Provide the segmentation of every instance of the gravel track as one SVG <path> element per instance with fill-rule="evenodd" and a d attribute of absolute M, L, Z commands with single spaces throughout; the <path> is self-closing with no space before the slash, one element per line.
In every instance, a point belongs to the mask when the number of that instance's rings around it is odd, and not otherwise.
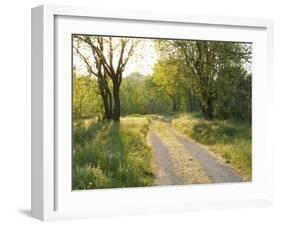
<path fill-rule="evenodd" d="M 200 162 L 202 167 L 205 171 L 208 176 L 209 176 L 211 183 L 218 183 L 239 182 L 243 182 L 243 180 L 241 176 L 231 167 L 213 154 L 210 153 L 206 148 L 199 144 L 174 132 L 175 135 L 179 142 L 185 146 L 186 150 L 186 151 L 190 152 L 192 156 Z"/>
<path fill-rule="evenodd" d="M 166 126 L 165 129 L 169 130 L 180 144 L 184 147 L 184 149 L 192 158 L 200 163 L 201 168 L 209 178 L 209 183 L 220 183 L 239 182 L 243 182 L 243 178 L 229 165 L 225 163 L 222 159 L 211 153 L 208 149 L 192 140 L 185 137 L 176 131 L 171 127 L 170 123 L 165 123 Z M 149 133 L 149 142 L 151 146 L 153 151 L 156 171 L 155 185 L 175 185 L 188 184 L 188 181 L 186 181 L 177 174 L 177 170 L 172 163 L 173 154 L 173 150 L 170 146 L 169 150 L 165 143 L 157 133 L 155 130 L 151 129 Z M 190 159 L 186 159 L 187 165 Z M 154 124 L 155 122 L 151 123 Z"/>
<path fill-rule="evenodd" d="M 149 136 L 151 145 L 154 152 L 154 156 L 156 168 L 157 173 L 156 174 L 155 185 L 173 185 L 180 184 L 183 182 L 178 177 L 173 166 L 170 158 L 167 149 L 160 138 L 154 133 L 156 132 L 150 132 Z"/>

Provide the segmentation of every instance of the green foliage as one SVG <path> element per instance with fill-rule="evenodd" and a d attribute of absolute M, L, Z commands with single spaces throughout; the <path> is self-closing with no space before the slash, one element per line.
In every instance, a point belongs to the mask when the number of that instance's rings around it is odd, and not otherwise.
<path fill-rule="evenodd" d="M 80 119 L 89 118 L 100 117 L 101 114 L 102 116 L 103 111 L 101 98 L 99 94 L 98 87 L 96 80 L 89 76 L 81 76 L 77 75 L 74 71 L 73 84 L 73 117 L 75 121 L 79 120 Z"/>
<path fill-rule="evenodd" d="M 251 178 L 252 157 L 251 152 L 251 124 L 242 121 L 232 120 L 221 120 L 207 121 L 201 118 L 195 117 L 191 115 L 185 115 L 173 120 L 172 121 L 172 126 L 180 132 L 197 141 L 205 145 L 209 146 L 210 150 L 215 152 L 219 154 L 226 159 L 226 161 L 235 165 L 246 178 Z"/>
<path fill-rule="evenodd" d="M 144 91 L 145 99 L 146 100 L 144 104 L 146 113 L 149 114 L 155 114 L 160 113 L 164 114 L 170 112 L 171 112 L 172 107 L 172 103 L 170 98 L 162 91 L 159 88 L 153 79 L 153 76 L 147 76 L 145 82 L 145 87 Z"/>
<path fill-rule="evenodd" d="M 204 118 L 209 120 L 215 117 L 237 117 L 249 120 L 251 112 L 251 75 L 248 69 L 251 58 L 251 44 L 209 41 L 196 41 L 162 40 L 157 42 L 158 48 L 164 59 L 171 58 L 183 65 L 181 69 L 185 79 L 186 89 L 190 89 L 192 94 L 200 102 L 202 115 Z M 172 78 L 177 81 L 178 78 Z M 187 98 L 190 100 L 193 98 Z"/>
<path fill-rule="evenodd" d="M 152 76 L 144 76 L 136 72 L 124 78 L 122 83 L 120 93 L 121 111 L 122 115 L 142 114 L 165 113 L 171 111 L 171 101 L 169 97 L 163 93 L 155 83 Z"/>
<path fill-rule="evenodd" d="M 107 177 L 103 174 L 102 170 L 93 166 L 87 165 L 81 166 L 83 167 L 76 166 L 73 171 L 73 188 L 81 190 L 85 189 L 104 188 L 108 187 L 109 183 L 109 181 Z"/>
<path fill-rule="evenodd" d="M 147 186 L 152 185 L 154 177 L 152 166 L 152 154 L 151 149 L 146 143 L 146 138 L 149 128 L 149 120 L 143 117 L 127 117 L 121 119 L 120 123 L 108 122 L 97 122 L 87 127 L 83 124 L 76 125 L 74 128 L 73 161 L 73 189 L 111 188 L 118 187 L 130 187 Z"/>
<path fill-rule="evenodd" d="M 183 96 L 185 84 L 182 72 L 181 63 L 175 58 L 169 58 L 165 59 L 161 59 L 155 64 L 154 69 L 154 73 L 152 77 L 152 78 L 156 85 L 162 92 L 162 93 L 170 98 L 172 102 L 173 106 L 172 111 L 180 111 L 181 101 L 183 97 Z"/>
<path fill-rule="evenodd" d="M 145 112 L 144 105 L 145 101 L 144 88 L 145 80 L 145 76 L 144 76 L 137 72 L 135 72 L 123 79 L 123 81 L 121 87 L 120 95 L 121 101 L 121 111 L 123 115 L 131 114 L 135 113 L 144 114 Z"/>
<path fill-rule="evenodd" d="M 204 118 L 210 120 L 218 118 L 223 119 L 234 118 L 250 122 L 251 120 L 251 74 L 250 70 L 251 56 L 251 44 L 215 41 L 175 40 L 154 40 L 155 48 L 158 52 L 159 58 L 155 63 L 152 75 L 145 75 L 135 72 L 126 77 L 122 78 L 118 92 L 113 92 L 113 81 L 110 80 L 107 73 L 100 67 L 103 77 L 108 79 L 100 80 L 98 84 L 96 76 L 84 76 L 74 75 L 73 87 L 74 97 L 73 108 L 74 112 L 73 117 L 75 121 L 86 118 L 112 119 L 114 107 L 119 109 L 122 115 L 139 114 L 147 114 L 168 113 L 174 111 L 179 111 L 186 110 L 187 112 L 200 111 Z M 104 45 L 115 43 L 114 39 L 103 39 L 108 41 Z M 83 59 L 90 63 L 91 58 Z M 92 69 L 97 73 L 99 70 L 93 67 Z M 96 37 L 92 37 L 96 44 Z M 119 51 L 115 49 L 112 54 Z M 117 105 L 120 101 L 120 109 Z M 115 41 L 119 43 L 119 38 Z M 115 104 L 116 98 L 119 100 Z M 91 64 L 87 64 L 89 68 Z"/>
<path fill-rule="evenodd" d="M 228 67 L 223 70 L 218 78 L 216 82 L 217 90 L 217 99 L 215 105 L 215 109 L 217 117 L 222 118 L 232 118 L 241 119 L 246 121 L 251 122 L 251 75 L 247 73 L 245 69 L 235 66 L 231 66 L 233 67 Z"/>
<path fill-rule="evenodd" d="M 152 157 L 151 150 L 146 143 L 146 138 L 151 120 L 156 119 L 164 121 L 172 119 L 172 124 L 179 131 L 204 145 L 208 145 L 212 151 L 217 152 L 229 162 L 237 166 L 246 177 L 251 177 L 251 74 L 250 70 L 251 56 L 251 44 L 213 41 L 177 40 L 154 40 L 155 47 L 159 55 L 151 75 L 143 75 L 137 72 L 124 77 L 123 72 L 128 61 L 132 56 L 136 46 L 133 39 L 117 39 L 109 37 L 105 38 L 92 36 L 85 36 L 81 45 L 83 35 L 74 40 L 76 52 L 82 58 L 90 76 L 78 75 L 74 68 L 73 87 L 73 189 L 85 189 L 142 186 L 153 184 Z M 188 113 L 178 119 L 173 118 L 176 111 L 184 111 Z M 120 111 L 122 116 L 119 124 L 111 120 L 119 121 Z M 122 48 L 125 55 L 121 56 Z M 84 49 L 88 45 L 88 52 Z M 189 111 L 196 112 L 190 115 Z M 116 67 L 117 62 L 122 63 Z"/>

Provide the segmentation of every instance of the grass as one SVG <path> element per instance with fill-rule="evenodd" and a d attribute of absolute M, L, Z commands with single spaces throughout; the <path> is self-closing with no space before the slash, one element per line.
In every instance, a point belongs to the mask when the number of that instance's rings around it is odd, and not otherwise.
<path fill-rule="evenodd" d="M 251 180 L 252 169 L 251 134 L 251 124 L 239 121 L 221 120 L 207 121 L 201 118 L 197 115 L 187 114 L 183 114 L 177 118 L 172 120 L 172 126 L 177 130 L 183 134 L 204 145 L 208 146 L 210 150 L 221 155 L 225 159 L 227 163 L 230 163 L 236 167 L 240 172 L 242 176 L 244 176 L 247 181 Z"/>
<path fill-rule="evenodd" d="M 83 121 L 74 124 L 73 133 L 73 190 L 105 188 L 130 187 L 149 186 L 153 184 L 154 178 L 152 163 L 152 153 L 151 149 L 146 143 L 146 138 L 149 128 L 150 121 L 146 118 L 142 117 L 123 117 L 119 123 L 109 122 L 98 122 L 92 121 L 89 125 L 89 121 Z"/>

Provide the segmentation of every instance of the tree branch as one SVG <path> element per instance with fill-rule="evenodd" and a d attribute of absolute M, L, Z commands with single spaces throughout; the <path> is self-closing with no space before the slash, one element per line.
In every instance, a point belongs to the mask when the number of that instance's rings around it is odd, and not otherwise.
<path fill-rule="evenodd" d="M 79 49 L 74 46 L 73 47 L 76 51 L 77 53 L 84 62 L 86 64 L 88 71 L 94 75 L 94 76 L 99 77 L 101 76 L 99 74 L 94 72 L 89 62 L 88 63 L 88 59 L 79 51 Z"/>

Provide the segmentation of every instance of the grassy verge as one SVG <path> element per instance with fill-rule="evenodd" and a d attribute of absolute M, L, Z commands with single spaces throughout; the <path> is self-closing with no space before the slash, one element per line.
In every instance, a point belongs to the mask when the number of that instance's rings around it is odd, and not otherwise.
<path fill-rule="evenodd" d="M 73 190 L 87 189 L 104 188 L 129 187 L 147 186 L 152 185 L 154 179 L 152 163 L 152 153 L 150 148 L 146 143 L 146 138 L 149 128 L 150 121 L 148 119 L 139 117 L 125 117 L 121 119 L 120 123 L 108 122 L 99 123 L 93 122 L 89 125 L 84 122 L 74 124 L 73 139 Z"/>
<path fill-rule="evenodd" d="M 233 164 L 240 172 L 244 176 L 247 181 L 251 180 L 252 169 L 251 134 L 251 128 L 250 124 L 243 122 L 236 121 L 222 120 L 207 121 L 194 115 L 189 115 L 185 114 L 180 116 L 177 118 L 172 120 L 172 125 L 176 130 L 198 142 L 208 146 L 210 150 L 221 155 L 225 159 L 227 163 Z"/>

